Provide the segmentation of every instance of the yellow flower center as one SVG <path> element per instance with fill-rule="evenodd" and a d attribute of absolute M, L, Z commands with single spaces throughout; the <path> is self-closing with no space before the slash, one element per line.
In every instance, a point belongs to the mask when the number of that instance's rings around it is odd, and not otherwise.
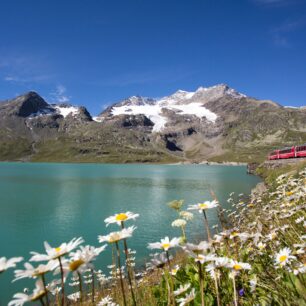
<path fill-rule="evenodd" d="M 242 268 L 242 266 L 238 264 L 235 264 L 233 267 L 234 270 L 241 270 Z"/>
<path fill-rule="evenodd" d="M 162 246 L 162 248 L 166 250 L 167 249 L 169 249 L 170 245 L 169 243 L 163 243 Z"/>
<path fill-rule="evenodd" d="M 280 256 L 279 260 L 282 264 L 285 260 L 286 262 L 287 256 L 287 255 L 283 255 L 281 256 Z"/>
<path fill-rule="evenodd" d="M 78 260 L 73 261 L 69 264 L 69 268 L 71 271 L 75 271 L 76 270 L 83 264 L 84 264 L 84 261 L 82 259 L 78 259 Z"/>
<path fill-rule="evenodd" d="M 201 203 L 200 205 L 199 203 L 199 208 L 201 209 L 205 209 L 209 206 L 205 203 Z"/>
<path fill-rule="evenodd" d="M 287 192 L 286 193 L 287 196 L 293 195 L 293 192 L 291 191 Z"/>
<path fill-rule="evenodd" d="M 61 250 L 61 247 L 57 247 L 56 249 L 55 247 L 55 250 L 58 254 Z"/>
<path fill-rule="evenodd" d="M 128 216 L 124 213 L 119 213 L 121 214 L 117 214 L 115 218 L 116 218 L 116 221 L 122 221 L 120 222 L 127 220 L 128 218 Z"/>
<path fill-rule="evenodd" d="M 237 232 L 232 232 L 231 236 L 232 235 L 234 237 L 238 236 L 240 234 Z"/>

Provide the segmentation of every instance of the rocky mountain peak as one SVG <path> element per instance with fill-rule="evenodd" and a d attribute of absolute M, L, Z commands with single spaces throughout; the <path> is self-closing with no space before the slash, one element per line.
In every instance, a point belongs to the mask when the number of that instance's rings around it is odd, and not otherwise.
<path fill-rule="evenodd" d="M 173 94 L 169 96 L 162 99 L 163 100 L 172 100 L 174 102 L 178 102 L 178 101 L 191 99 L 194 94 L 194 92 L 190 92 L 182 90 L 178 90 Z"/>
<path fill-rule="evenodd" d="M 31 114 L 40 112 L 40 111 L 49 107 L 49 104 L 39 95 L 35 92 L 33 91 L 29 91 L 31 92 L 26 93 L 15 98 L 1 105 L 1 109 L 6 111 L 7 115 L 15 115 L 21 117 L 26 117 L 31 115 Z"/>
<path fill-rule="evenodd" d="M 129 106 L 136 105 L 134 106 L 139 106 L 149 104 L 153 104 L 157 101 L 153 100 L 155 99 L 144 97 L 138 95 L 136 96 L 132 96 L 120 102 L 115 104 L 117 106 L 122 106 L 124 105 Z"/>
<path fill-rule="evenodd" d="M 194 99 L 200 100 L 205 103 L 210 101 L 219 99 L 225 97 L 229 97 L 241 99 L 240 98 L 246 97 L 245 95 L 240 93 L 226 84 L 219 84 L 214 86 L 206 88 L 204 87 L 200 87 L 198 88 L 193 96 L 193 100 Z"/>

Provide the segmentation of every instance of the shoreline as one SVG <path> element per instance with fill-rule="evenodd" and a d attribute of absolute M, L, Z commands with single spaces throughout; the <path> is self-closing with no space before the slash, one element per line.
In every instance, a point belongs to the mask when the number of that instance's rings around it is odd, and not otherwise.
<path fill-rule="evenodd" d="M 83 162 L 51 161 L 17 161 L 19 160 L 14 161 L 2 160 L 4 161 L 0 161 L 0 165 L 2 163 L 7 163 L 28 164 L 86 164 L 107 165 L 163 165 L 167 166 L 182 165 L 205 165 L 232 166 L 247 166 L 248 164 L 249 163 L 239 162 L 215 162 L 203 161 L 199 162 L 189 161 L 184 161 L 172 163 L 162 162 L 161 163 L 155 162 L 157 163 L 151 162 L 144 163 L 139 162 L 121 163 L 117 162 L 119 163 L 93 162 Z"/>

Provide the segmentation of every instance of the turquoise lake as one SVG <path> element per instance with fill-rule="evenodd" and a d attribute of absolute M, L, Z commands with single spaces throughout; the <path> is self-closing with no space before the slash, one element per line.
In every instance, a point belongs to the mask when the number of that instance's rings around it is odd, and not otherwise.
<path fill-rule="evenodd" d="M 131 211 L 141 215 L 136 221 L 126 225 L 136 224 L 137 228 L 133 236 L 128 242 L 129 246 L 137 251 L 135 264 L 143 266 L 150 252 L 147 248 L 147 243 L 157 241 L 167 235 L 172 237 L 181 235 L 179 229 L 171 228 L 171 223 L 176 217 L 176 213 L 165 204 L 173 199 L 185 199 L 185 206 L 207 200 L 211 200 L 210 189 L 214 191 L 223 207 L 230 207 L 226 201 L 230 192 L 249 194 L 252 189 L 260 180 L 257 176 L 247 175 L 245 166 L 167 165 L 131 165 L 85 164 L 17 163 L 0 163 L 0 257 L 23 256 L 26 260 L 30 258 L 29 251 L 36 251 L 44 253 L 43 242 L 47 241 L 54 247 L 75 237 L 83 236 L 87 244 L 98 246 L 97 236 L 106 234 L 117 229 L 116 225 L 105 227 L 104 218 L 119 212 Z M 21 280 L 12 284 L 13 268 L 0 275 L 0 305 L 7 305 L 13 294 L 27 287 L 33 290 L 32 281 Z M 196 211 L 193 221 L 187 225 L 187 237 L 201 237 L 204 232 L 202 216 Z M 95 265 L 108 273 L 106 265 L 111 263 L 111 247 L 108 246 L 107 251 L 101 254 Z M 217 211 L 213 209 L 207 212 L 211 226 L 217 223 Z M 18 268 L 23 267 L 19 263 Z"/>

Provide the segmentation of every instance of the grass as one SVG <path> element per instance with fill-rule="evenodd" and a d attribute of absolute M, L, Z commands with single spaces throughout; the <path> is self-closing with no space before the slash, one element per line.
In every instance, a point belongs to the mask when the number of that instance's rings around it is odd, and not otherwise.
<path fill-rule="evenodd" d="M 156 151 L 149 148 L 140 148 L 127 146 L 127 145 L 115 147 L 112 145 L 107 146 L 92 142 L 85 144 L 63 138 L 59 141 L 50 140 L 40 143 L 37 147 L 38 153 L 32 157 L 31 161 L 38 162 L 59 162 L 102 163 L 171 163 L 180 161 L 181 159 L 175 156 L 171 155 L 164 151 Z"/>
<path fill-rule="evenodd" d="M 9 161 L 13 161 L 27 159 L 32 154 L 31 145 L 26 138 L 19 138 L 16 140 L 17 139 L 13 140 L 6 139 L 5 141 L 1 141 L 0 144 L 0 160 Z"/>
<path fill-rule="evenodd" d="M 268 167 L 269 162 L 260 165 L 256 170 L 256 174 L 264 178 L 268 185 L 274 186 L 276 182 L 277 177 L 283 174 L 288 173 L 297 173 L 301 171 L 302 169 L 306 167 L 306 160 L 304 159 L 294 159 L 295 162 L 291 164 L 281 164 L 281 160 L 279 166 L 275 168 L 272 168 Z M 274 161 L 271 166 L 276 165 Z"/>

